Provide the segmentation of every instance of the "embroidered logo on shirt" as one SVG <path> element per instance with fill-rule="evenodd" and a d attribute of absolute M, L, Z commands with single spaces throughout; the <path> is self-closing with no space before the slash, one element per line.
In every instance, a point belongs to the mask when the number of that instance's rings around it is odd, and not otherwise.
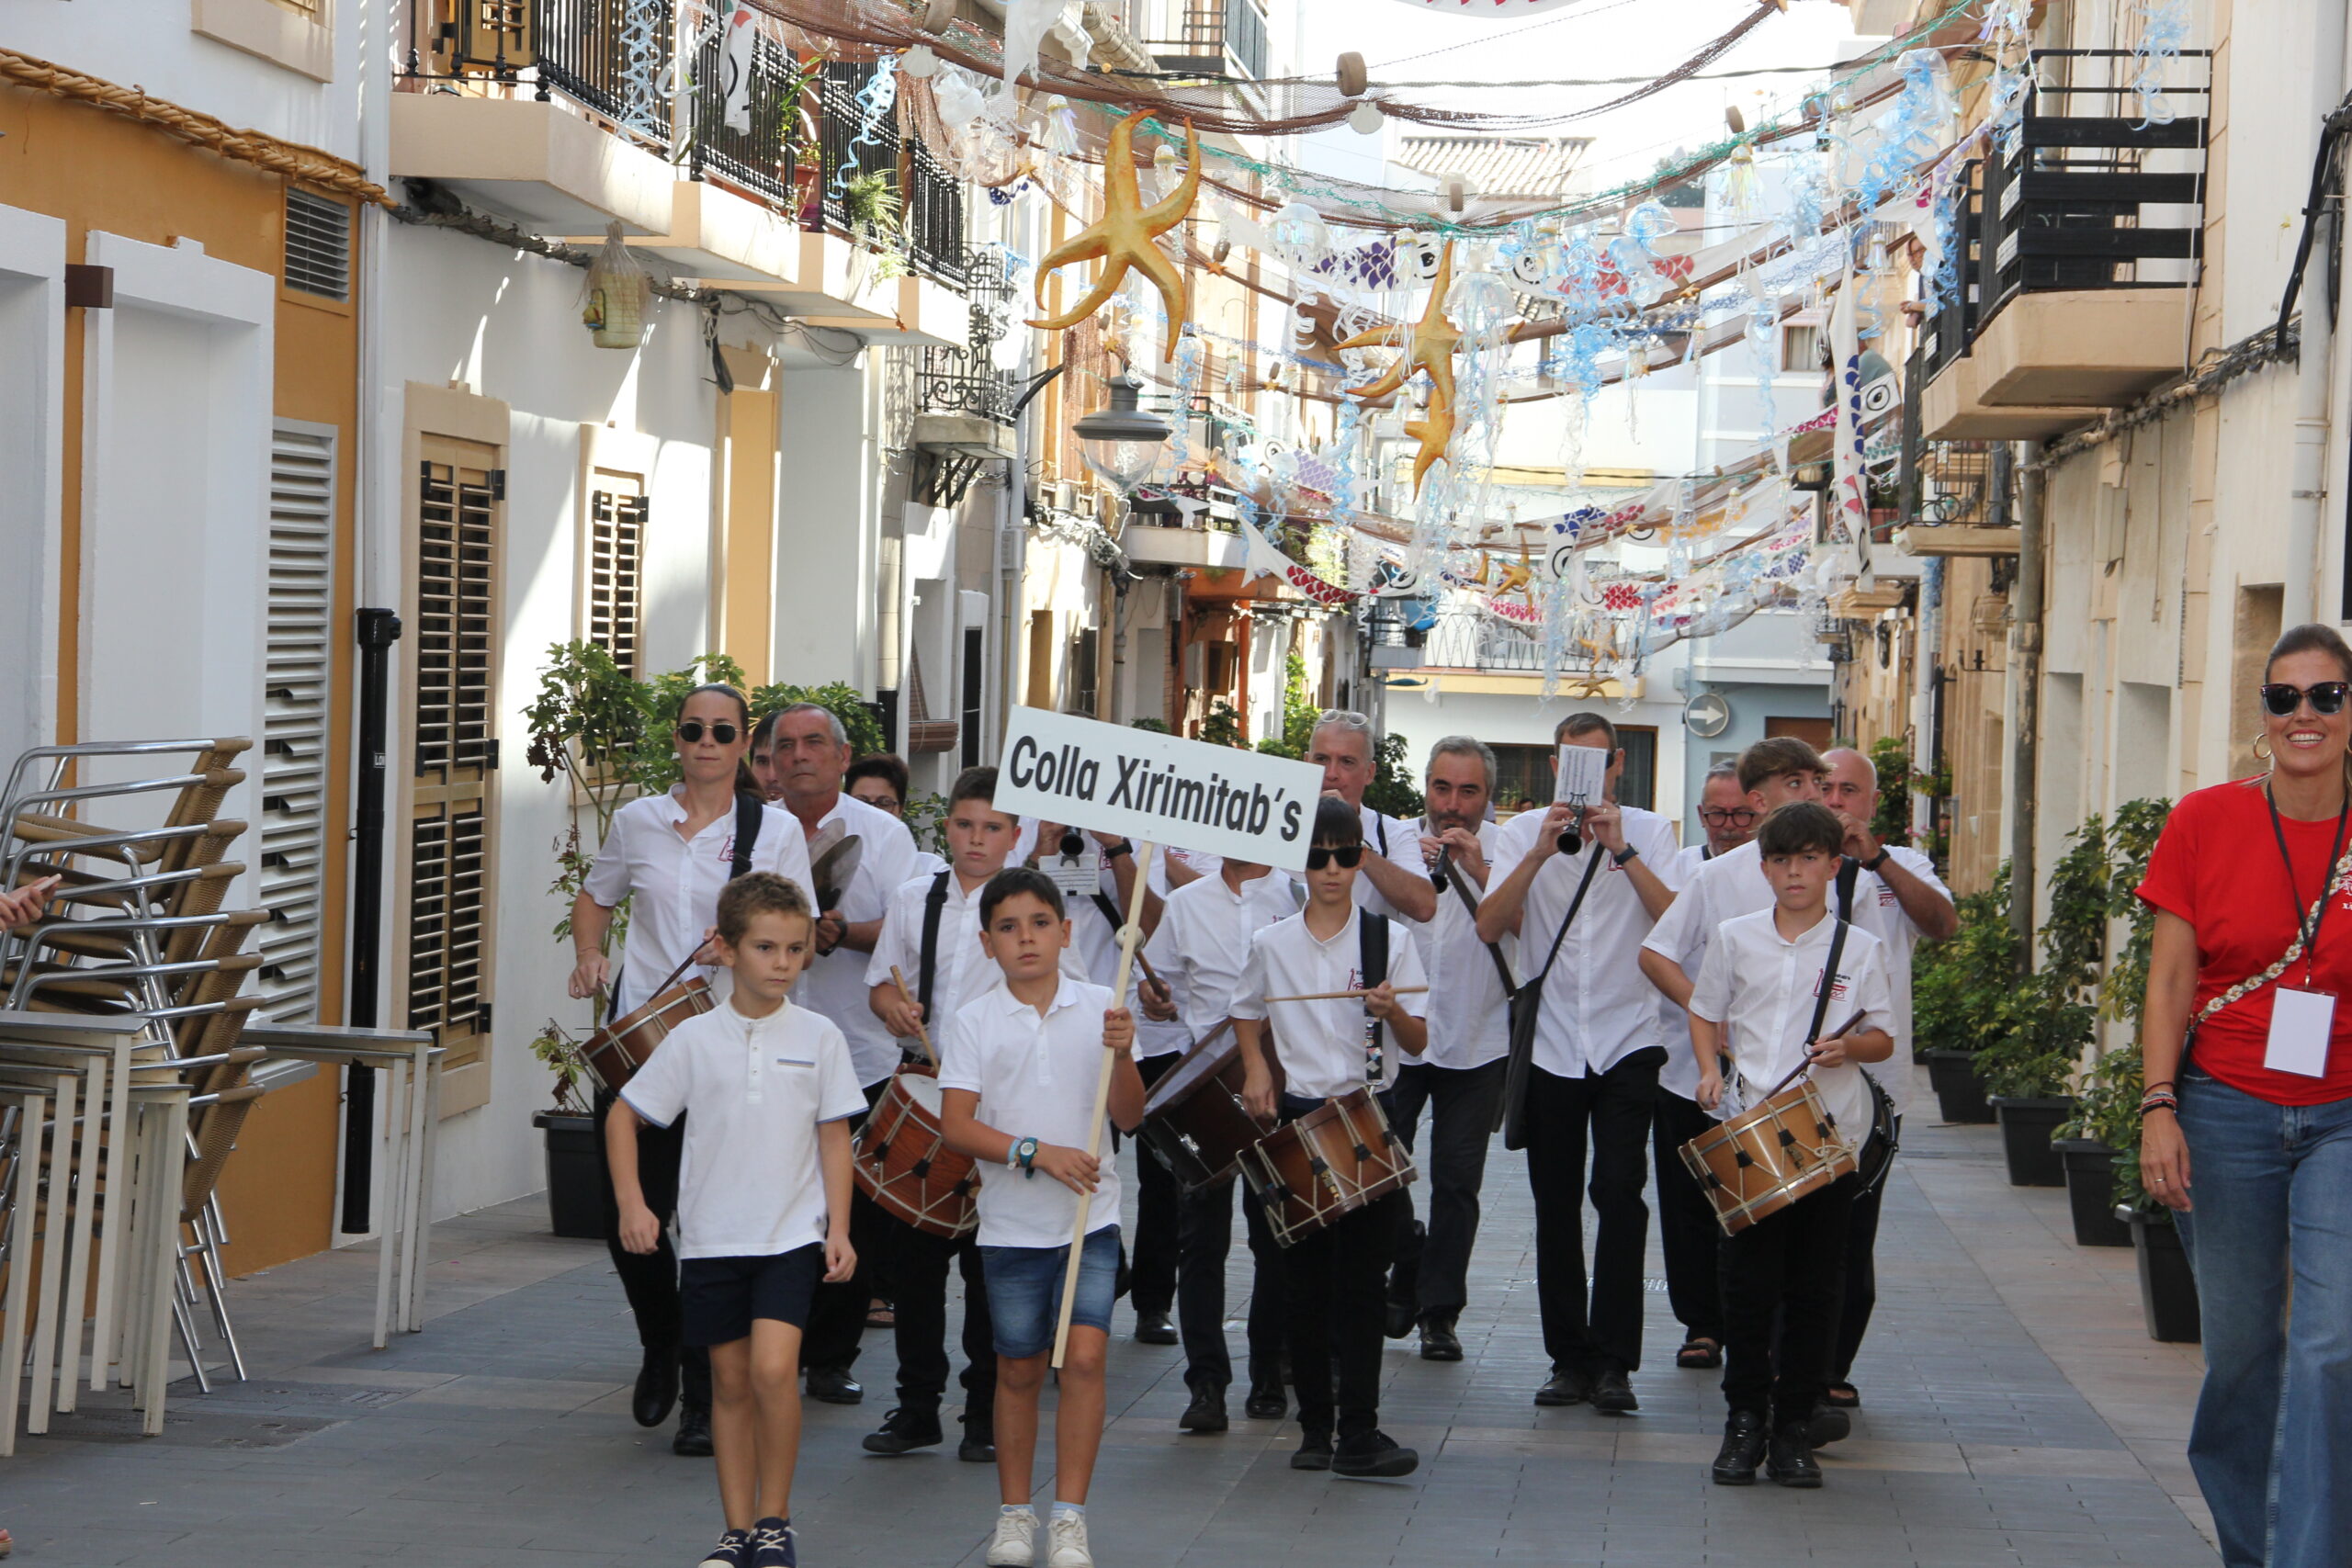
<path fill-rule="evenodd" d="M 1835 1000 L 1845 996 L 1849 990 L 1850 982 L 1849 975 L 1842 972 L 1836 976 L 1832 982 L 1829 993 L 1831 999 Z M 1820 994 L 1821 977 L 1817 976 L 1814 992 L 1816 997 Z"/>

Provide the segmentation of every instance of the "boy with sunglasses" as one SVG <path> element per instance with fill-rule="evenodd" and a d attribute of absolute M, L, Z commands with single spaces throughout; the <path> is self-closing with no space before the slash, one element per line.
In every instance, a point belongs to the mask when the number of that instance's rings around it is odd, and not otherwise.
<path fill-rule="evenodd" d="M 1253 1113 L 1292 1121 L 1373 1079 L 1383 1086 L 1394 1077 L 1378 1055 L 1384 1034 L 1408 1056 L 1418 1057 L 1426 1045 L 1422 964 L 1404 926 L 1359 910 L 1353 894 L 1365 851 L 1360 813 L 1341 800 L 1326 796 L 1318 804 L 1307 861 L 1306 908 L 1257 932 L 1229 1006 L 1245 1072 L 1244 1100 Z M 1288 1291 L 1287 1330 L 1304 1438 L 1291 1467 L 1355 1477 L 1396 1477 L 1416 1470 L 1419 1456 L 1378 1429 L 1378 1388 L 1385 1313 L 1385 1280 L 1410 1204 L 1400 1190 L 1299 1239 L 1284 1255 Z M 1351 994 L 1314 1001 L 1279 999 L 1334 992 Z M 1275 1036 L 1270 1064 L 1264 1034 L 1270 1024 Z M 1278 1062 L 1283 1080 L 1277 1090 L 1272 1064 Z"/>

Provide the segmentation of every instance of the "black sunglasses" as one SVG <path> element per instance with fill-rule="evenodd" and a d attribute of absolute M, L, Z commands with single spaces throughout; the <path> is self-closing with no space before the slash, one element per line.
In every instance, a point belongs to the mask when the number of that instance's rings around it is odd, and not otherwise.
<path fill-rule="evenodd" d="M 1341 847 L 1311 846 L 1307 852 L 1306 865 L 1309 870 L 1321 870 L 1335 861 L 1343 868 L 1355 869 L 1360 863 L 1363 852 L 1362 844 Z"/>
<path fill-rule="evenodd" d="M 721 747 L 734 744 L 740 732 L 737 725 L 727 721 L 716 721 L 706 726 L 705 722 L 697 719 L 686 719 L 679 722 L 674 728 L 679 739 L 689 744 L 700 743 L 707 728 L 712 739 Z"/>
<path fill-rule="evenodd" d="M 2352 683 L 2341 681 L 2317 682 L 2307 689 L 2282 682 L 2265 683 L 2258 689 L 2267 712 L 2277 716 L 2290 716 L 2302 702 L 2307 698 L 2314 713 L 2333 716 L 2344 710 L 2348 692 L 2352 694 Z"/>

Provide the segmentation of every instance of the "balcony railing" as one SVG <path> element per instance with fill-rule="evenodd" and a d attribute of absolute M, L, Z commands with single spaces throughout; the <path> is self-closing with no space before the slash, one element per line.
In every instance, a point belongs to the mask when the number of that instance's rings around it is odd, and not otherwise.
<path fill-rule="evenodd" d="M 1485 615 L 1453 613 L 1442 615 L 1427 633 L 1423 644 L 1425 668 L 1540 673 L 1544 668 L 1544 650 L 1541 641 L 1506 626 L 1498 626 Z"/>
<path fill-rule="evenodd" d="M 672 64 L 675 27 L 673 0 L 536 0 L 535 25 L 539 98 L 548 98 L 550 88 L 559 90 L 649 143 L 666 151 L 672 139 L 671 108 L 660 87 Z M 499 10 L 494 0 L 463 0 L 472 11 Z"/>
<path fill-rule="evenodd" d="M 1146 44 L 1163 70 L 1208 75 L 1241 75 L 1254 80 L 1264 77 L 1267 59 L 1267 24 L 1254 0 L 1184 0 L 1180 38 L 1148 40 Z"/>
<path fill-rule="evenodd" d="M 1022 387 L 1017 378 L 996 370 L 986 356 L 960 347 L 927 346 L 916 372 L 916 409 L 921 412 L 972 414 L 1008 427 L 1014 423 L 1012 407 Z"/>
<path fill-rule="evenodd" d="M 729 125 L 726 112 L 732 84 L 722 36 L 713 32 L 696 54 L 692 100 L 690 168 L 695 178 L 710 174 L 772 200 L 789 203 L 793 195 L 795 120 L 797 113 L 801 76 L 789 51 L 771 39 L 760 38 L 754 45 L 742 108 L 747 124 L 741 130 Z"/>
<path fill-rule="evenodd" d="M 822 222 L 827 229 L 848 237 L 860 237 L 858 218 L 851 209 L 848 182 L 879 174 L 889 176 L 899 197 L 898 230 L 907 261 L 914 271 L 960 289 L 967 279 L 961 188 L 920 139 L 902 138 L 894 115 L 886 112 L 869 120 L 861 113 L 860 99 L 876 69 L 870 64 L 836 62 L 824 66 L 820 140 L 823 161 Z"/>

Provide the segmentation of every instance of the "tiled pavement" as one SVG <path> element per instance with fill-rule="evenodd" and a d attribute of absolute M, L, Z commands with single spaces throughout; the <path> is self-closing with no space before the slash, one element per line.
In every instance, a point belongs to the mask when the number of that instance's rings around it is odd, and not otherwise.
<path fill-rule="evenodd" d="M 1528 1403 L 1544 1371 L 1535 1329 L 1531 1216 L 1520 1160 L 1496 1149 L 1459 1366 L 1430 1366 L 1392 1343 L 1383 1424 L 1425 1455 L 1421 1472 L 1401 1482 L 1356 1483 L 1287 1470 L 1296 1427 L 1238 1420 L 1224 1438 L 1181 1438 L 1173 1425 L 1185 1402 L 1179 1351 L 1114 1341 L 1111 1425 L 1090 1516 L 1104 1568 L 1530 1562 L 1607 1565 L 1871 1563 L 1875 1568 L 2211 1565 L 2180 1449 L 2197 1377 L 2195 1353 L 2144 1338 L 2128 1252 L 2081 1252 L 2065 1238 L 2063 1195 L 2006 1187 L 1992 1129 L 1918 1125 L 1894 1176 L 1881 1245 L 1882 1307 L 1856 1377 L 1867 1402 L 1853 1438 L 1826 1451 L 1824 1491 L 1713 1488 L 1705 1476 L 1722 1416 L 1712 1377 L 1672 1369 L 1675 1325 L 1654 1290 L 1640 1415 L 1620 1420 Z M 359 1564 L 683 1566 L 711 1536 L 717 1508 L 708 1464 L 678 1460 L 625 1413 L 634 1337 L 600 1247 L 545 1235 L 542 1204 L 530 1199 L 437 1226 L 427 1330 L 379 1353 L 367 1348 L 373 1249 L 308 1259 L 237 1283 L 236 1299 L 255 1379 L 206 1396 L 176 1390 L 164 1437 L 143 1441 L 124 1412 L 87 1411 L 0 1465 L 0 1512 L 24 1563 L 338 1568 Z M 976 1564 L 994 1499 L 993 1472 L 935 1451 L 890 1461 L 862 1454 L 856 1441 L 888 1405 L 888 1337 L 876 1335 L 859 1368 L 871 1391 L 862 1409 L 809 1405 L 796 1510 L 808 1564 Z M 1245 1287 L 1245 1249 L 1236 1245 L 1235 1310 Z"/>

